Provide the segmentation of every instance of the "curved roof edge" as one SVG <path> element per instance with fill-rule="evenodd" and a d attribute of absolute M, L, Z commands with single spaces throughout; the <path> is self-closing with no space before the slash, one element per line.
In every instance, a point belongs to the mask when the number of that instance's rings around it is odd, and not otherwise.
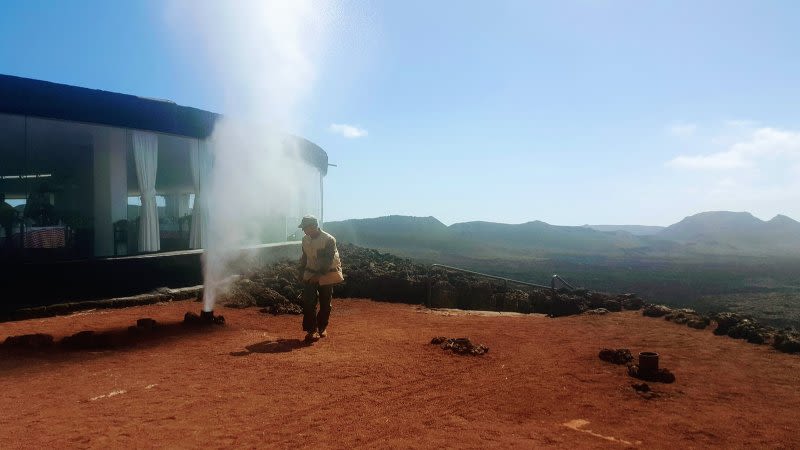
<path fill-rule="evenodd" d="M 222 116 L 208 111 L 179 105 L 174 102 L 61 84 L 8 75 L 0 74 L 0 113 L 23 115 L 152 131 L 202 139 L 211 135 L 215 124 Z M 327 153 L 319 146 L 302 137 L 290 136 L 300 143 L 301 154 L 305 160 L 319 169 L 323 175 L 327 173 L 328 163 Z"/>

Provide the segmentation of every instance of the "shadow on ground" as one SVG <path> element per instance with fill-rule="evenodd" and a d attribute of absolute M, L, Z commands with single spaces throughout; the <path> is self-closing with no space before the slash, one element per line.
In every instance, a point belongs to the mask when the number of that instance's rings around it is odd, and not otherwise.
<path fill-rule="evenodd" d="M 234 352 L 230 352 L 231 356 L 246 356 L 255 353 L 284 353 L 311 346 L 311 343 L 298 339 L 279 339 L 272 341 L 266 341 L 246 346 L 246 351 Z"/>
<path fill-rule="evenodd" d="M 147 322 L 141 322 L 136 326 L 108 329 L 100 331 L 85 330 L 55 341 L 52 335 L 43 332 L 9 337 L 0 344 L 0 359 L 5 367 L 13 366 L 17 363 L 33 364 L 37 361 L 44 361 L 52 359 L 81 359 L 82 355 L 94 357 L 119 351 L 126 351 L 141 347 L 151 347 L 186 338 L 223 329 L 216 325 L 188 325 L 183 322 L 157 323 L 151 319 L 141 319 Z"/>

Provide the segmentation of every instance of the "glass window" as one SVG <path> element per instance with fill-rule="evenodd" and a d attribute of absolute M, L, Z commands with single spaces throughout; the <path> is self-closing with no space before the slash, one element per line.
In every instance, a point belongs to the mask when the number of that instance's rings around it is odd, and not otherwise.
<path fill-rule="evenodd" d="M 46 257 L 87 257 L 93 255 L 94 233 L 93 137 L 86 125 L 69 122 L 27 118 L 27 161 L 25 173 L 27 180 L 27 198 L 23 213 L 24 235 L 23 245 L 30 255 L 41 254 Z"/>
<path fill-rule="evenodd" d="M 0 245 L 5 256 L 49 259 L 91 256 L 93 248 L 93 212 L 94 206 L 92 137 L 86 125 L 69 122 L 0 114 L 0 192 L 3 198 L 0 204 Z"/>
<path fill-rule="evenodd" d="M 192 140 L 188 138 L 166 135 L 159 135 L 158 142 L 159 147 L 158 162 L 158 168 L 156 180 L 157 202 L 159 210 L 159 228 L 162 251 L 169 251 L 189 249 L 189 236 L 191 223 L 189 208 L 194 189 L 191 173 L 189 154 Z"/>
<path fill-rule="evenodd" d="M 0 253 L 4 258 L 18 255 L 22 245 L 22 225 L 21 218 L 26 204 L 28 179 L 24 178 L 26 161 L 25 136 L 25 118 L 21 116 L 16 116 L 0 114 L 0 194 L 3 198 L 0 198 Z"/>
<path fill-rule="evenodd" d="M 194 201 L 194 187 L 191 175 L 189 151 L 191 140 L 187 138 L 158 134 L 158 152 L 156 180 L 155 182 L 161 251 L 169 251 L 189 249 L 189 241 L 191 221 L 191 212 Z M 129 149 L 127 160 L 128 188 L 128 219 L 131 224 L 131 231 L 138 243 L 138 222 L 141 212 L 141 201 L 135 161 L 132 149 Z M 136 252 L 135 243 L 132 247 Z"/>
<path fill-rule="evenodd" d="M 128 213 L 127 215 L 129 221 L 133 221 L 137 220 L 140 215 L 141 199 L 139 195 L 133 196 L 129 195 L 127 205 L 128 205 L 127 209 Z"/>

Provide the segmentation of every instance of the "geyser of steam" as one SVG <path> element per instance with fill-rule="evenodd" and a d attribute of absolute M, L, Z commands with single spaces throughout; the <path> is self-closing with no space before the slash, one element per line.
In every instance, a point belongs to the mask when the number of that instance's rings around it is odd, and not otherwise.
<path fill-rule="evenodd" d="M 238 0 L 234 2 L 212 2 L 188 0 L 173 0 L 169 5 L 169 21 L 185 46 L 194 49 L 193 56 L 203 74 L 214 78 L 225 97 L 224 119 L 218 122 L 212 135 L 213 165 L 210 183 L 206 189 L 209 218 L 204 258 L 204 311 L 212 311 L 216 298 L 228 287 L 225 278 L 233 261 L 240 265 L 241 252 L 237 249 L 263 242 L 265 227 L 277 217 L 293 217 L 304 214 L 300 190 L 314 181 L 305 164 L 299 159 L 297 150 L 287 143 L 284 133 L 297 127 L 302 117 L 301 108 L 310 95 L 317 73 L 317 64 L 323 53 L 322 45 L 334 12 L 332 3 L 306 0 Z"/>
<path fill-rule="evenodd" d="M 284 226 L 288 226 L 291 234 L 296 228 L 296 223 L 285 224 L 286 217 L 295 217 L 314 207 L 303 194 L 304 187 L 318 182 L 319 175 L 299 157 L 299 149 L 282 133 L 266 131 L 254 133 L 253 127 L 237 121 L 225 120 L 217 125 L 214 134 L 215 157 L 212 188 L 209 193 L 208 202 L 214 207 L 209 209 L 208 237 L 204 257 L 204 310 L 211 311 L 218 295 L 228 288 L 231 263 L 240 268 L 246 265 L 241 248 L 263 243 L 266 235 L 277 236 L 275 229 L 277 222 L 281 239 L 286 237 Z M 222 156 L 227 151 L 218 147 L 222 143 L 233 146 L 238 150 Z"/>

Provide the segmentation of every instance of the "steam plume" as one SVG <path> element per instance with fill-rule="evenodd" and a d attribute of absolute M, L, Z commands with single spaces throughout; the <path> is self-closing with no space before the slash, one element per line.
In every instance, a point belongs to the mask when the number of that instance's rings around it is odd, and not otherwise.
<path fill-rule="evenodd" d="M 314 208 L 313 186 L 318 186 L 318 174 L 299 159 L 297 150 L 287 143 L 284 132 L 298 127 L 318 74 L 318 64 L 324 52 L 323 45 L 334 15 L 333 4 L 323 1 L 297 0 L 239 0 L 232 2 L 173 0 L 168 5 L 168 21 L 184 46 L 191 49 L 201 75 L 212 77 L 224 94 L 224 119 L 218 122 L 211 138 L 214 162 L 207 199 L 209 210 L 208 236 L 204 258 L 205 311 L 212 310 L 217 296 L 224 287 L 222 279 L 233 258 L 239 258 L 238 248 L 263 242 L 266 236 L 286 233 L 288 225 L 280 222 L 285 217 L 297 217 Z"/>

